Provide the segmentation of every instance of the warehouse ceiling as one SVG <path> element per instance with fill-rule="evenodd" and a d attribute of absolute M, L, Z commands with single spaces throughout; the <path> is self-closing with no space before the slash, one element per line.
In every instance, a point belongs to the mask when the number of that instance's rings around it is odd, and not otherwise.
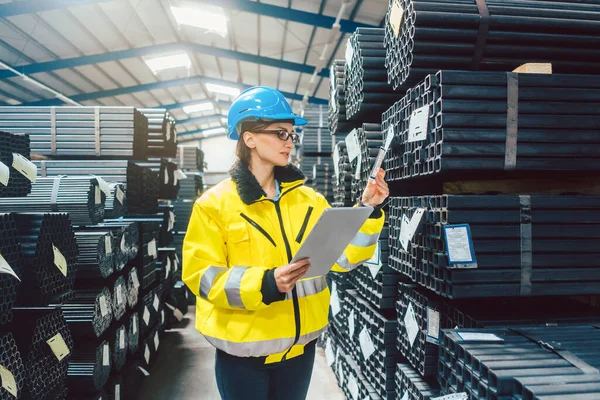
<path fill-rule="evenodd" d="M 236 92 L 254 84 L 278 87 L 288 98 L 297 112 L 306 104 L 326 104 L 328 96 L 328 67 L 334 58 L 344 58 L 345 40 L 358 26 L 381 26 L 389 0 L 193 0 L 32 0 L 10 1 L 0 0 L 0 61 L 6 65 L 0 71 L 0 103 L 7 105 L 62 105 L 61 94 L 82 105 L 167 107 L 178 122 L 177 129 L 182 140 L 220 133 L 219 127 L 226 125 L 225 114 Z M 339 29 L 332 29 L 340 8 L 342 12 Z M 37 85 L 16 73 L 21 73 L 48 88 Z"/>

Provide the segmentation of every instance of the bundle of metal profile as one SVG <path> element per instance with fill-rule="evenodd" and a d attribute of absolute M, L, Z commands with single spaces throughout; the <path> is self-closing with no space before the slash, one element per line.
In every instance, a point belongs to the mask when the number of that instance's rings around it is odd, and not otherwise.
<path fill-rule="evenodd" d="M 195 200 L 203 193 L 204 189 L 203 177 L 201 173 L 197 173 L 191 176 L 189 171 L 186 179 L 179 180 L 178 200 L 184 199 Z"/>
<path fill-rule="evenodd" d="M 175 227 L 176 219 L 176 215 L 174 211 L 174 206 L 170 203 L 163 202 L 159 206 L 159 214 L 163 220 L 160 223 L 159 239 L 158 242 L 159 247 L 163 247 L 170 246 L 173 240 L 173 231 Z"/>
<path fill-rule="evenodd" d="M 39 178 L 32 186 L 31 193 L 26 197 L 0 198 L 0 212 L 64 212 L 69 213 L 73 225 L 94 225 L 101 222 L 104 218 L 104 207 L 106 196 L 100 189 L 97 179 L 92 177 L 57 177 L 53 178 Z"/>
<path fill-rule="evenodd" d="M 163 157 L 174 157 L 177 152 L 177 144 L 176 121 L 166 109 L 158 108 L 144 108 L 139 110 L 148 120 L 148 147 L 147 152 L 148 156 Z"/>
<path fill-rule="evenodd" d="M 176 307 L 176 308 L 180 310 L 184 316 L 187 312 L 188 308 L 188 300 L 189 291 L 187 287 L 183 281 L 179 280 L 174 284 L 173 289 L 173 295 L 176 303 L 172 305 Z"/>
<path fill-rule="evenodd" d="M 398 363 L 396 367 L 396 373 L 395 378 L 398 397 L 407 400 L 433 400 L 440 395 L 440 388 L 434 378 L 425 379 L 414 369 L 409 364 L 403 363 Z"/>
<path fill-rule="evenodd" d="M 352 185 L 352 197 L 354 204 L 359 201 L 368 183 L 371 171 L 379 152 L 380 148 L 383 144 L 382 138 L 381 125 L 377 124 L 370 124 L 366 123 L 354 130 L 357 137 L 360 149 L 360 153 L 352 163 L 352 167 L 354 172 L 354 177 Z"/>
<path fill-rule="evenodd" d="M 600 103 L 600 76 L 578 75 L 516 74 L 512 73 L 440 71 L 436 74 L 426 76 L 424 81 L 408 91 L 406 97 L 383 114 L 383 131 L 393 125 L 399 144 L 392 149 L 387 166 L 392 180 L 429 176 L 440 176 L 447 180 L 488 179 L 491 171 L 496 177 L 533 176 L 539 176 L 540 171 L 565 174 L 569 171 L 591 172 L 600 170 L 600 152 L 597 148 L 600 137 L 596 129 L 599 121 L 596 111 Z"/>
<path fill-rule="evenodd" d="M 120 371 L 126 363 L 128 350 L 127 330 L 125 325 L 119 324 L 121 325 L 115 326 L 108 332 L 107 336 L 110 344 L 112 364 L 112 370 L 116 372 Z"/>
<path fill-rule="evenodd" d="M 331 135 L 343 135 L 358 125 L 355 121 L 348 121 L 346 118 L 346 104 L 345 81 L 345 60 L 335 60 L 330 68 L 330 79 L 329 108 L 328 124 Z"/>
<path fill-rule="evenodd" d="M 313 165 L 319 165 L 327 163 L 331 159 L 331 155 L 327 154 L 326 156 L 313 156 L 301 155 L 301 161 L 298 167 L 306 178 L 311 178 L 313 171 Z"/>
<path fill-rule="evenodd" d="M 31 190 L 31 180 L 26 177 L 22 172 L 22 167 L 18 164 L 29 164 L 26 160 L 30 160 L 30 144 L 29 135 L 23 134 L 16 134 L 0 131 L 0 179 L 0 198 L 5 197 L 20 197 L 27 196 Z M 14 163 L 20 169 L 15 169 Z M 35 178 L 34 174 L 31 178 Z"/>
<path fill-rule="evenodd" d="M 600 364 L 597 348 L 600 343 L 600 330 L 591 324 L 571 326 L 552 326 L 462 330 L 443 330 L 441 336 L 438 380 L 442 389 L 442 394 L 460 392 L 465 392 L 473 399 L 501 398 L 556 399 L 598 398 L 600 391 L 598 387 L 598 371 Z M 531 388 L 534 393 L 536 384 L 528 382 L 544 383 L 549 386 L 540 391 L 540 397 L 527 395 L 527 383 L 531 384 Z M 560 383 L 565 377 L 572 384 L 551 386 L 549 382 Z M 581 393 L 580 397 L 569 397 L 569 393 Z M 583 382 L 589 382 L 591 377 L 595 385 L 588 386 Z M 518 384 L 517 380 L 522 380 L 526 384 Z"/>
<path fill-rule="evenodd" d="M 331 177 L 332 177 L 334 173 L 334 169 L 332 165 L 333 161 L 329 158 L 330 163 L 322 164 L 317 164 L 313 165 L 312 179 L 308 180 L 306 184 L 325 197 L 330 204 L 334 201 L 334 190 Z"/>
<path fill-rule="evenodd" d="M 74 350 L 68 366 L 67 379 L 67 384 L 70 396 L 75 396 L 85 394 L 93 394 L 101 390 L 109 379 L 111 368 L 110 346 L 107 340 L 97 341 L 76 340 Z"/>
<path fill-rule="evenodd" d="M 480 2 L 466 2 L 458 0 L 446 0 L 435 2 L 416 0 L 391 0 L 386 16 L 385 39 L 387 78 L 396 90 L 405 90 L 428 74 L 440 69 L 465 70 L 511 71 L 526 63 L 552 63 L 552 71 L 559 73 L 594 74 L 598 72 L 596 65 L 597 49 L 595 45 L 600 39 L 600 18 L 598 5 L 590 3 L 576 3 L 566 0 L 540 3 L 536 1 L 507 2 L 500 0 L 488 0 Z"/>
<path fill-rule="evenodd" d="M 385 316 L 375 309 L 354 290 L 348 290 L 345 299 L 345 307 L 349 307 L 349 338 L 351 345 L 351 351 L 354 358 L 365 372 L 365 377 L 383 399 L 396 399 L 396 391 L 394 378 L 396 365 L 400 358 L 396 344 L 398 333 L 398 325 L 395 314 L 384 312 Z M 374 349 L 372 354 L 367 353 L 367 348 L 363 343 L 371 342 Z"/>
<path fill-rule="evenodd" d="M 146 336 L 141 340 L 140 345 L 142 353 L 142 357 L 141 364 L 144 368 L 149 368 L 154 361 L 158 355 L 158 349 L 160 345 L 160 339 L 158 330 L 157 326 L 148 332 Z"/>
<path fill-rule="evenodd" d="M 21 284 L 15 305 L 46 305 L 51 302 L 58 303 L 67 301 L 72 292 L 78 259 L 77 254 L 77 243 L 69 215 L 61 213 L 31 214 L 17 214 L 12 214 L 18 233 L 18 239 L 23 252 L 23 272 L 20 276 Z"/>
<path fill-rule="evenodd" d="M 124 316 L 127 308 L 128 298 L 128 294 L 126 281 L 124 277 L 120 275 L 114 283 L 112 293 L 112 305 L 114 318 L 117 322 Z"/>
<path fill-rule="evenodd" d="M 515 386 L 516 398 L 527 400 L 535 400 L 547 398 L 564 399 L 591 399 L 600 397 L 600 389 L 597 374 L 584 374 L 582 375 L 574 375 L 554 377 L 551 381 L 546 377 L 535 377 L 515 378 Z"/>
<path fill-rule="evenodd" d="M 390 266 L 407 275 L 414 281 L 445 297 L 460 298 L 599 294 L 600 286 L 598 279 L 600 271 L 596 255 L 596 248 L 600 243 L 595 230 L 599 222 L 599 196 L 523 196 L 513 195 L 471 196 L 445 195 L 436 196 L 390 198 L 390 243 L 398 243 L 403 217 L 410 219 L 417 209 L 422 208 L 426 210 L 407 252 L 399 245 L 392 246 L 390 256 Z M 469 224 L 475 265 L 449 264 L 444 229 L 458 224 Z"/>
<path fill-rule="evenodd" d="M 0 108 L 0 129 L 4 130 L 29 134 L 31 143 L 31 153 L 57 158 L 83 159 L 92 157 L 136 159 L 143 160 L 147 158 L 148 136 L 148 119 L 133 107 L 32 107 L 8 106 Z"/>
<path fill-rule="evenodd" d="M 158 186 L 158 199 L 176 199 L 179 186 L 179 174 L 177 170 L 178 169 L 176 164 L 165 159 L 152 159 L 147 162 L 137 162 L 138 165 L 144 168 L 150 168 L 153 172 L 157 174 L 158 178 L 157 182 Z"/>
<path fill-rule="evenodd" d="M 100 229 L 107 229 L 111 231 L 115 240 L 114 254 L 115 262 L 115 266 L 118 271 L 122 270 L 127 262 L 136 258 L 140 245 L 139 223 L 134 220 L 128 220 L 121 218 L 117 219 L 105 220 L 102 225 L 89 227 L 81 227 L 79 228 L 93 231 Z"/>
<path fill-rule="evenodd" d="M 301 138 L 301 151 L 303 155 L 315 156 L 316 155 L 331 155 L 335 141 L 328 132 L 326 111 L 328 110 L 322 105 L 305 108 L 302 116 L 307 120 L 307 124 L 302 127 Z"/>
<path fill-rule="evenodd" d="M 19 240 L 19 235 L 16 224 L 16 221 L 13 214 L 0 214 L 0 316 L 0 325 L 8 323 L 12 318 L 11 310 L 16 300 L 21 284 L 21 280 L 24 273 L 24 257 Z"/>
<path fill-rule="evenodd" d="M 162 182 L 164 182 L 164 174 L 163 181 L 159 181 L 159 172 L 151 170 L 151 168 L 142 166 L 136 163 L 130 162 L 128 165 L 127 196 L 128 194 L 127 207 L 127 213 L 147 214 L 156 212 L 159 196 L 159 190 Z"/>
<path fill-rule="evenodd" d="M 346 106 L 346 120 L 361 122 L 379 122 L 379 115 L 399 98 L 398 94 L 393 92 L 392 86 L 388 84 L 385 63 L 384 28 L 358 28 L 348 39 L 346 47 L 345 82 Z"/>
<path fill-rule="evenodd" d="M 62 310 L 73 336 L 77 338 L 93 338 L 100 337 L 110 326 L 113 320 L 113 298 L 109 289 L 105 287 L 100 290 L 78 290 L 74 292 L 73 300 L 63 305 Z"/>
<path fill-rule="evenodd" d="M 141 291 L 144 292 L 153 286 L 158 279 L 158 272 L 157 263 L 155 259 L 150 262 L 145 264 L 140 273 L 141 277 Z"/>
<path fill-rule="evenodd" d="M 154 326 L 158 324 L 160 317 L 161 302 L 158 296 L 154 291 L 151 290 L 146 292 L 141 299 L 136 310 L 141 317 L 140 324 L 140 336 L 144 338 Z"/>
<path fill-rule="evenodd" d="M 123 396 L 124 380 L 122 373 L 118 373 L 120 374 L 113 375 L 110 380 L 106 384 L 104 389 L 106 393 L 106 399 L 111 400 L 119 400 L 129 398 Z"/>
<path fill-rule="evenodd" d="M 20 397 L 25 383 L 25 378 L 26 374 L 22 358 L 18 348 L 17 343 L 11 332 L 0 334 L 0 365 L 3 370 L 2 384 L 0 387 L 0 400 L 11 400 Z M 8 381 L 14 379 L 14 385 Z"/>
<path fill-rule="evenodd" d="M 126 218 L 122 218 L 118 220 L 110 220 L 109 223 L 117 223 L 117 221 L 125 223 L 135 223 L 138 228 L 138 237 L 136 242 L 139 244 L 139 250 L 133 258 L 136 266 L 145 265 L 156 259 L 158 255 L 159 239 L 159 235 L 161 228 L 162 221 L 164 220 L 164 215 L 143 216 L 141 215 L 131 215 Z"/>
<path fill-rule="evenodd" d="M 127 329 L 128 349 L 129 354 L 133 354 L 137 353 L 139 347 L 140 333 L 140 318 L 138 312 L 132 312 L 128 319 L 127 325 Z"/>
<path fill-rule="evenodd" d="M 176 249 L 174 248 L 160 248 L 158 258 L 157 272 L 159 276 L 159 280 L 166 283 L 171 288 L 175 280 L 176 274 L 179 268 L 175 253 Z"/>
<path fill-rule="evenodd" d="M 114 271 L 114 255 L 115 241 L 110 231 L 106 230 L 88 231 L 90 230 L 76 230 L 75 233 L 78 249 L 78 270 L 77 279 L 92 279 L 105 278 L 111 275 Z"/>
<path fill-rule="evenodd" d="M 13 334 L 17 347 L 25 365 L 25 384 L 20 398 L 30 400 L 57 398 L 61 399 L 65 391 L 68 366 L 73 350 L 73 340 L 61 310 L 53 307 L 36 307 L 26 308 L 16 307 L 13 309 L 14 319 L 7 329 Z"/>
<path fill-rule="evenodd" d="M 173 202 L 174 209 L 174 213 L 176 217 L 174 228 L 174 232 L 186 232 L 193 210 L 195 202 L 191 199 L 187 199 L 183 200 L 177 200 Z"/>
<path fill-rule="evenodd" d="M 124 273 L 124 276 L 126 280 L 126 290 L 127 304 L 130 309 L 132 309 L 137 305 L 139 298 L 141 283 L 138 271 L 139 267 L 132 266 L 129 270 Z"/>
<path fill-rule="evenodd" d="M 180 169 L 186 172 L 191 171 L 204 172 L 204 153 L 198 146 L 193 146 L 177 145 L 177 154 L 175 158 L 170 159 L 170 161 L 175 162 Z"/>
<path fill-rule="evenodd" d="M 352 290 L 352 286 L 350 283 L 346 273 L 330 273 L 327 277 L 331 295 L 331 299 L 329 309 L 329 313 L 328 317 L 331 325 L 335 326 L 340 330 L 346 332 L 348 331 L 348 314 L 350 310 L 349 306 L 346 305 L 346 299 L 348 295 L 348 291 Z"/>
<path fill-rule="evenodd" d="M 352 184 L 354 176 L 347 152 L 345 141 L 341 141 L 336 144 L 336 148 L 334 152 L 333 162 L 335 163 L 337 158 L 337 169 L 334 168 L 334 206 L 339 207 L 347 207 L 353 205 L 352 194 Z"/>
<path fill-rule="evenodd" d="M 105 204 L 105 218 L 110 219 L 117 219 L 123 216 L 127 207 L 126 187 L 123 183 L 113 182 L 109 182 L 110 196 L 107 197 Z"/>

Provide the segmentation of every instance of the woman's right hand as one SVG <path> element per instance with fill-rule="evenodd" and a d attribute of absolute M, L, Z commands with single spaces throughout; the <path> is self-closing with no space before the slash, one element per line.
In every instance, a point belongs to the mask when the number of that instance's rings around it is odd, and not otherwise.
<path fill-rule="evenodd" d="M 286 293 L 291 291 L 294 287 L 297 281 L 304 276 L 310 267 L 310 259 L 307 258 L 296 262 L 279 267 L 274 270 L 274 275 L 277 286 L 280 293 Z"/>

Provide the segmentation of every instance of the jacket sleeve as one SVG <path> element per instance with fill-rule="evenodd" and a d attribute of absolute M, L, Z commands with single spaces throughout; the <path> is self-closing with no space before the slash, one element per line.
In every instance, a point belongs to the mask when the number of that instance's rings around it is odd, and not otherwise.
<path fill-rule="evenodd" d="M 267 268 L 261 267 L 233 266 L 229 269 L 227 259 L 226 234 L 222 228 L 211 214 L 211 210 L 200 201 L 194 204 L 192 214 L 184 241 L 183 248 L 183 260 L 182 279 L 194 294 L 218 307 L 231 309 L 258 310 L 268 306 L 271 302 L 282 300 L 286 297 L 278 291 L 275 282 L 273 271 Z"/>
<path fill-rule="evenodd" d="M 372 258 L 384 224 L 385 216 L 383 210 L 375 210 L 373 214 L 366 221 L 331 269 L 332 272 L 349 272 Z M 320 200 L 326 203 L 326 208 L 330 207 L 326 200 L 323 196 L 318 195 Z"/>

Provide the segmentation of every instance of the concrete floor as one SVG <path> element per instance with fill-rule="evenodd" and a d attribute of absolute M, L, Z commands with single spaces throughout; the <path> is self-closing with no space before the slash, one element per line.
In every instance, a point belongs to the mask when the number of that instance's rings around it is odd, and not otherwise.
<path fill-rule="evenodd" d="M 193 307 L 191 307 L 185 319 L 174 329 L 167 331 L 164 338 L 161 342 L 159 356 L 150 371 L 150 376 L 145 378 L 138 395 L 138 400 L 220 400 L 214 374 L 214 364 L 215 350 L 194 327 L 195 316 Z M 327 365 L 324 352 L 321 348 L 317 347 L 317 351 L 311 384 L 306 400 L 320 400 L 325 398 L 329 400 L 344 400 L 344 395 L 337 385 L 336 379 L 332 371 Z"/>

